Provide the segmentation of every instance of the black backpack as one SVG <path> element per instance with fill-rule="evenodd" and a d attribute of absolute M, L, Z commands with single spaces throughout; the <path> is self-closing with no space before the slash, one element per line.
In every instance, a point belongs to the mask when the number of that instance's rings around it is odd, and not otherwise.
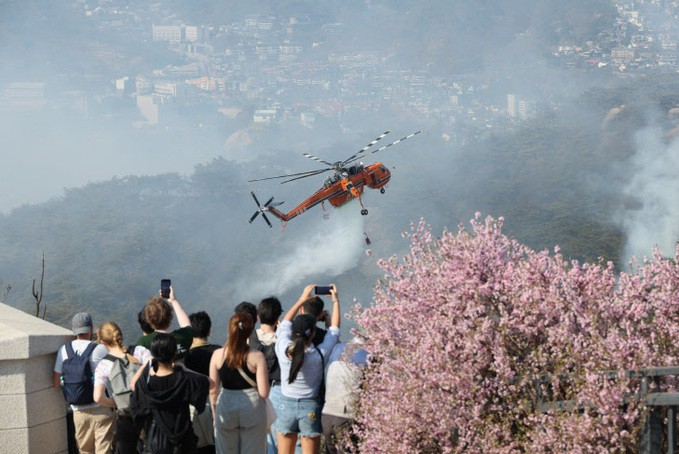
<path fill-rule="evenodd" d="M 75 352 L 71 343 L 64 344 L 68 357 L 63 362 L 62 372 L 63 378 L 63 383 L 62 390 L 67 401 L 71 404 L 78 405 L 82 405 L 94 403 L 93 392 L 94 387 L 93 380 L 93 372 L 90 365 L 90 356 L 97 345 L 92 341 L 80 355 Z"/>

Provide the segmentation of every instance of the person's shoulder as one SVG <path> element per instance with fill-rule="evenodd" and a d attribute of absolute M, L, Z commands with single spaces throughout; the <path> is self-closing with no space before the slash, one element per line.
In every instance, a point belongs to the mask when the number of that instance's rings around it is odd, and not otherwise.
<path fill-rule="evenodd" d="M 136 345 L 145 347 L 146 349 L 150 348 L 150 344 L 156 335 L 158 333 L 154 331 L 139 338 L 137 341 Z"/>
<path fill-rule="evenodd" d="M 254 360 L 265 360 L 265 356 L 263 352 L 261 351 L 251 350 L 248 354 L 248 356 Z"/>
<path fill-rule="evenodd" d="M 142 345 L 135 345 L 137 346 L 133 346 L 133 356 L 139 360 L 140 361 L 145 361 L 149 356 L 150 358 L 151 354 L 150 350 L 146 347 Z"/>
<path fill-rule="evenodd" d="M 275 344 L 276 340 L 277 340 L 275 331 L 272 333 L 268 332 L 264 332 L 261 328 L 256 331 L 258 339 L 262 345 L 266 346 L 271 344 Z"/>
<path fill-rule="evenodd" d="M 173 333 L 180 333 L 184 334 L 185 333 L 189 333 L 193 334 L 193 328 L 189 325 L 190 326 L 181 327 L 173 331 Z"/>
<path fill-rule="evenodd" d="M 251 348 L 252 349 L 257 350 L 261 350 L 262 346 L 262 345 L 258 336 L 256 332 L 253 332 L 249 340 L 249 344 Z"/>
<path fill-rule="evenodd" d="M 288 320 L 283 320 L 279 325 L 279 326 L 276 332 L 277 335 L 283 331 L 291 331 L 292 326 L 292 322 Z"/>
<path fill-rule="evenodd" d="M 198 383 L 203 384 L 204 381 L 209 387 L 209 381 L 208 377 L 202 374 L 189 370 L 185 370 L 180 366 L 175 366 L 175 373 L 177 377 L 177 380 L 187 382 Z"/>
<path fill-rule="evenodd" d="M 150 354 L 150 350 L 146 347 L 142 345 L 135 345 L 130 347 L 133 349 L 133 354 L 135 355 L 139 353 L 141 355 L 146 354 L 146 353 Z"/>
<path fill-rule="evenodd" d="M 112 368 L 115 360 L 114 357 L 108 357 L 104 356 L 100 361 L 98 361 L 95 371 L 95 373 L 105 373 L 103 372 L 109 373 Z"/>
<path fill-rule="evenodd" d="M 213 353 L 213 352 L 221 347 L 220 345 L 212 344 L 208 344 L 204 345 L 201 345 L 196 347 L 192 347 L 189 351 L 189 354 L 202 352 Z"/>
<path fill-rule="evenodd" d="M 340 355 L 342 352 L 346 344 L 345 342 L 339 342 L 333 347 L 332 351 L 332 355 Z"/>
<path fill-rule="evenodd" d="M 224 355 L 224 348 L 222 347 L 220 347 L 212 351 L 211 357 L 211 361 L 215 358 L 221 359 Z M 222 362 L 218 362 L 218 367 L 221 367 Z"/>

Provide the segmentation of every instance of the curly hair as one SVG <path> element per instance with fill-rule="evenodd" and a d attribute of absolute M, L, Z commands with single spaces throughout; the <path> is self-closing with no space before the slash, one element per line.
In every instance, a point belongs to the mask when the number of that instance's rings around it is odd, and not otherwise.
<path fill-rule="evenodd" d="M 149 299 L 144 309 L 145 316 L 148 322 L 154 330 L 165 330 L 169 328 L 173 318 L 173 310 L 171 305 L 166 300 L 159 296 L 154 296 Z"/>

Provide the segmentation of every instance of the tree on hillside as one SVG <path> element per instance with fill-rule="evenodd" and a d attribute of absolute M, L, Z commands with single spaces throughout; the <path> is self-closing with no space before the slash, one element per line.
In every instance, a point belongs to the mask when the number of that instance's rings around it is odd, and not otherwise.
<path fill-rule="evenodd" d="M 658 253 L 635 268 L 634 274 L 617 273 L 613 264 L 567 262 L 555 247 L 554 254 L 534 251 L 502 234 L 502 218 L 481 220 L 478 213 L 469 232 L 461 226 L 457 234 L 446 231 L 436 240 L 423 222 L 412 228 L 410 253 L 401 261 L 394 258 L 379 261 L 387 276 L 377 287 L 371 307 L 355 307 L 354 318 L 373 358 L 358 396 L 358 424 L 354 429 L 360 438 L 360 452 L 474 453 L 635 452 L 646 408 L 630 396 L 639 390 L 639 380 L 625 377 L 623 371 L 676 364 L 679 353 L 679 264 Z M 554 401 L 569 401 L 573 408 L 567 411 L 549 404 Z"/>
<path fill-rule="evenodd" d="M 43 294 L 44 277 L 45 269 L 45 265 L 44 252 L 42 252 L 42 259 L 41 274 L 39 286 L 39 290 L 36 290 L 36 277 L 33 277 L 31 292 L 35 300 L 35 309 L 36 311 L 35 316 L 38 317 L 40 316 L 40 311 L 42 302 Z M 43 305 L 42 310 L 42 319 L 45 319 L 46 311 L 46 307 L 47 306 Z"/>

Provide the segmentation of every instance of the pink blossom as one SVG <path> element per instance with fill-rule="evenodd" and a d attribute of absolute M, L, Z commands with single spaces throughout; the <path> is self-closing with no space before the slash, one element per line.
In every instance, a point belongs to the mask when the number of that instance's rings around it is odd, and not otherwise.
<path fill-rule="evenodd" d="M 679 348 L 679 253 L 670 261 L 657 252 L 641 265 L 632 264 L 633 273 L 616 272 L 611 263 L 583 263 L 566 260 L 557 245 L 552 256 L 547 250 L 536 252 L 502 234 L 502 219 L 482 218 L 478 212 L 468 231 L 460 225 L 457 233 L 445 231 L 436 239 L 423 221 L 410 227 L 410 253 L 400 260 L 394 257 L 377 261 L 386 273 L 376 287 L 374 301 L 368 306 L 354 305 L 351 316 L 366 338 L 373 359 L 358 395 L 360 451 L 367 453 L 408 452 L 473 453 L 634 452 L 646 408 L 628 397 L 638 391 L 639 380 L 627 378 L 622 371 L 675 364 Z M 668 379 L 660 388 L 676 388 L 676 383 Z M 551 404 L 556 401 L 565 402 L 562 409 Z"/>

